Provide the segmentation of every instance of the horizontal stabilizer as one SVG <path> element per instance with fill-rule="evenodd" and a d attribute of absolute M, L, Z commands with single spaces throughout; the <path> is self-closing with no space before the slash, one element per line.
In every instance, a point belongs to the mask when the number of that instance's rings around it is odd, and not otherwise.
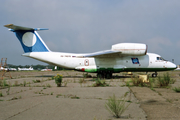
<path fill-rule="evenodd" d="M 49 30 L 46 28 L 34 28 L 36 29 L 32 28 L 19 26 L 12 24 L 8 24 L 3 26 L 11 29 L 11 31 L 23 30 L 27 31 L 32 30 L 36 31 L 43 30 Z"/>

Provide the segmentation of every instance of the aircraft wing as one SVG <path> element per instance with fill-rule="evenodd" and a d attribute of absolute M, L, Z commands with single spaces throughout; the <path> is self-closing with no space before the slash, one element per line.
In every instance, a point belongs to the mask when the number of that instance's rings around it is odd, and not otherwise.
<path fill-rule="evenodd" d="M 105 51 L 101 51 L 88 54 L 87 54 L 82 57 L 109 57 L 120 56 L 121 52 L 119 51 L 107 50 L 103 50 Z"/>

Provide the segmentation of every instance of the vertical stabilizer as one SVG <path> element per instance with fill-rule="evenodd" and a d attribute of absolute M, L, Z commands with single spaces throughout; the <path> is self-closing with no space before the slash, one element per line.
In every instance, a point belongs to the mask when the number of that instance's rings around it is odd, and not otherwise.
<path fill-rule="evenodd" d="M 4 26 L 11 29 L 9 30 L 14 32 L 16 36 L 19 40 L 22 46 L 25 53 L 32 52 L 48 52 L 50 51 L 46 44 L 44 42 L 41 38 L 37 32 L 39 30 L 46 30 L 48 29 L 36 28 L 36 29 L 24 27 L 18 26 L 11 24 L 9 24 Z"/>

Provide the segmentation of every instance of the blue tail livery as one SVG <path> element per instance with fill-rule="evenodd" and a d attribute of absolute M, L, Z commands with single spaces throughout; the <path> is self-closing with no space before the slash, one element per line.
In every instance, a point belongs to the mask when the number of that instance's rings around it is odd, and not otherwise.
<path fill-rule="evenodd" d="M 42 30 L 46 30 L 48 29 L 38 28 L 34 28 L 36 29 L 25 27 L 18 26 L 11 24 L 7 24 L 9 25 L 5 25 L 5 27 L 10 28 L 10 31 L 14 32 L 16 36 L 19 40 L 22 46 L 25 53 L 32 52 L 47 52 L 51 51 L 49 49 L 39 35 L 36 31 Z"/>

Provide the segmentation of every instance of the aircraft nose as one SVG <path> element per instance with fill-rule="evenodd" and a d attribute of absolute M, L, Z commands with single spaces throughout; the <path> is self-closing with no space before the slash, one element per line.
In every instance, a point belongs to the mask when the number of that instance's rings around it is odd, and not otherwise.
<path fill-rule="evenodd" d="M 176 64 L 175 64 L 171 62 L 167 62 L 167 68 L 174 69 L 176 69 L 177 68 Z"/>
<path fill-rule="evenodd" d="M 172 62 L 172 66 L 171 64 L 172 68 L 176 69 L 177 67 L 177 65 L 173 63 Z"/>

